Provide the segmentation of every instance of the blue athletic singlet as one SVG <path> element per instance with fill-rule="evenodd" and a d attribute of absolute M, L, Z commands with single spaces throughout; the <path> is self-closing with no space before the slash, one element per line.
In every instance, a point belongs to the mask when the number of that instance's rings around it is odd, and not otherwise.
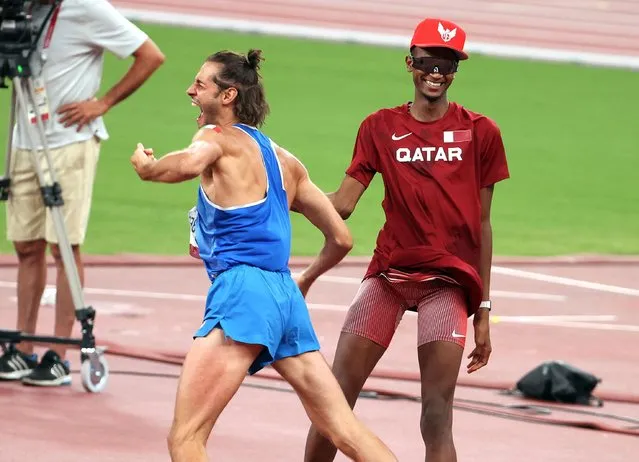
<path fill-rule="evenodd" d="M 200 186 L 191 225 L 194 240 L 211 282 L 207 296 L 203 322 L 194 334 L 195 338 L 208 336 L 213 329 L 220 328 L 226 337 L 242 343 L 260 345 L 264 347 L 247 372 L 253 374 L 274 361 L 319 350 L 320 346 L 312 324 L 306 303 L 288 268 L 291 242 L 291 229 L 287 196 L 283 181 L 283 174 L 276 156 L 274 143 L 256 128 L 237 123 L 234 128 L 241 130 L 253 139 L 259 147 L 267 175 L 266 197 L 256 203 L 230 208 L 222 208 L 211 203 Z"/>
<path fill-rule="evenodd" d="M 212 203 L 207 197 L 201 187 L 199 188 L 196 208 L 195 237 L 199 251 L 200 258 L 204 261 L 209 277 L 213 277 L 221 272 L 239 264 L 245 264 L 271 271 L 287 271 L 291 246 L 291 230 L 287 197 L 283 182 L 282 172 L 271 140 L 257 129 L 243 124 L 234 125 L 250 136 L 259 145 L 267 176 L 266 196 L 258 202 L 237 207 L 223 208 Z"/>

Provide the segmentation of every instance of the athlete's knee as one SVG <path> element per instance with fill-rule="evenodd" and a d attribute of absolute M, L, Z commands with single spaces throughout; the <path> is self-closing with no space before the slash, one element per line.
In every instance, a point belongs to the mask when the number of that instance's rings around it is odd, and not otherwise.
<path fill-rule="evenodd" d="M 174 424 L 171 428 L 166 438 L 167 446 L 172 459 L 173 459 L 175 454 L 180 446 L 180 439 L 183 440 L 184 436 L 178 432 L 176 425 Z"/>
<path fill-rule="evenodd" d="M 422 438 L 427 445 L 436 445 L 451 438 L 452 432 L 452 399 L 439 394 L 436 394 L 422 399 L 422 409 L 420 423 Z"/>
<path fill-rule="evenodd" d="M 180 460 L 180 455 L 186 452 L 187 448 L 194 445 L 201 447 L 205 447 L 206 439 L 201 438 L 196 431 L 183 423 L 174 422 L 167 436 L 167 444 L 169 452 L 173 460 L 177 461 Z"/>
<path fill-rule="evenodd" d="M 172 422 L 170 429 L 166 438 L 167 444 L 169 451 L 172 455 L 176 455 L 191 452 L 193 448 L 200 448 L 205 446 L 208 435 L 203 434 L 201 426 L 192 418 L 179 417 L 175 416 Z M 176 457 L 176 460 L 183 460 L 181 459 Z"/>
<path fill-rule="evenodd" d="M 359 376 L 354 369 L 345 368 L 335 364 L 332 371 L 351 409 L 353 409 L 362 387 L 360 384 L 361 380 Z"/>
<path fill-rule="evenodd" d="M 333 460 L 338 450 L 353 460 L 363 460 L 364 451 L 370 451 L 372 446 L 378 443 L 371 441 L 376 439 L 353 413 L 351 409 L 341 408 L 329 413 L 314 419 L 316 434 L 316 439 L 310 441 L 309 450 L 315 454 L 307 454 L 306 462 L 328 462 Z"/>
<path fill-rule="evenodd" d="M 362 461 L 376 461 L 397 462 L 397 459 L 386 445 L 375 435 L 359 420 L 351 413 L 352 418 L 341 418 L 334 421 L 334 425 L 326 430 L 327 438 L 332 442 L 333 446 L 341 452 L 351 460 Z M 329 462 L 334 460 L 337 451 L 320 451 L 315 458 L 307 457 L 306 462 Z"/>
<path fill-rule="evenodd" d="M 325 436 L 327 442 L 328 442 L 345 454 L 351 454 L 356 451 L 357 439 L 357 432 L 355 431 L 354 425 L 348 425 L 343 421 L 337 419 L 327 423 L 323 428 L 318 428 L 321 434 Z M 316 461 L 323 460 L 332 460 L 332 457 L 328 459 L 311 459 Z"/>
<path fill-rule="evenodd" d="M 307 438 L 304 458 L 304 462 L 332 462 L 336 455 L 337 449 L 330 439 L 320 432 L 314 424 L 310 428 Z"/>
<path fill-rule="evenodd" d="M 171 427 L 171 428 L 166 438 L 166 441 L 169 452 L 173 458 L 175 452 L 177 447 L 179 446 L 178 440 L 178 436 L 176 432 L 174 427 Z"/>
<path fill-rule="evenodd" d="M 322 411 L 312 413 L 312 425 L 308 433 L 305 458 L 306 462 L 320 462 L 332 461 L 335 455 L 335 448 L 342 450 L 350 448 L 354 445 L 356 436 L 352 431 L 352 425 L 349 424 L 350 419 L 344 417 L 343 413 L 330 413 Z"/>
<path fill-rule="evenodd" d="M 346 398 L 351 408 L 354 408 L 355 404 L 364 385 L 369 376 L 372 369 L 382 355 L 385 349 L 369 340 L 353 334 L 343 333 L 338 344 L 332 367 L 332 371 Z"/>

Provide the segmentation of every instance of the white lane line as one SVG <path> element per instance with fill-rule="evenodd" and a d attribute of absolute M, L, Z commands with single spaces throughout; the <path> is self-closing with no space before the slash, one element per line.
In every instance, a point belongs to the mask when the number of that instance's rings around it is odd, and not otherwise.
<path fill-rule="evenodd" d="M 603 292 L 613 293 L 632 296 L 639 297 L 639 289 L 630 288 L 593 282 L 576 279 L 533 272 L 502 267 L 494 267 L 492 272 L 496 274 L 511 276 L 524 279 L 534 280 L 573 287 L 588 289 Z"/>

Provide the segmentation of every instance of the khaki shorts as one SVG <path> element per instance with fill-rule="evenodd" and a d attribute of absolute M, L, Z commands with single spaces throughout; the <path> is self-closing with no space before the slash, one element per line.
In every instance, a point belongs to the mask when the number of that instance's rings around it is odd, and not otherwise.
<path fill-rule="evenodd" d="M 100 149 L 100 140 L 94 137 L 86 141 L 73 143 L 50 151 L 54 171 L 62 190 L 63 203 L 61 210 L 70 244 L 75 245 L 83 244 L 85 238 L 91 206 L 93 187 Z M 32 154 L 27 150 L 18 149 L 12 152 L 10 170 L 10 195 L 6 206 L 7 224 L 7 240 L 12 241 L 30 241 L 44 239 L 50 243 L 58 243 L 57 235 L 50 210 L 44 206 L 37 175 L 32 162 Z M 43 152 L 39 152 L 40 165 L 49 185 L 50 179 L 46 157 Z"/>

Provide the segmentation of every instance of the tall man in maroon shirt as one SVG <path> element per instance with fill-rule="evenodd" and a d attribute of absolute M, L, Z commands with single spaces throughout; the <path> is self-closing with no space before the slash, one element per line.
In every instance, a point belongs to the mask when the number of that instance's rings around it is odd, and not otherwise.
<path fill-rule="evenodd" d="M 447 100 L 447 91 L 455 77 L 459 61 L 469 58 L 463 50 L 466 35 L 460 26 L 445 20 L 425 19 L 415 29 L 406 63 L 415 87 L 414 101 L 393 108 L 379 109 L 362 122 L 357 135 L 352 161 L 338 190 L 328 195 L 343 218 L 349 217 L 375 174 L 381 173 L 385 187 L 384 209 L 386 220 L 378 236 L 373 258 L 347 315 L 337 347 L 333 370 L 352 407 L 371 372 L 388 347 L 405 310 L 415 310 L 418 314 L 417 352 L 420 366 L 422 406 L 421 429 L 428 462 L 455 462 L 457 457 L 452 435 L 452 404 L 467 334 L 467 319 L 473 315 L 475 347 L 469 356 L 468 374 L 487 364 L 491 351 L 489 328 L 490 299 L 489 294 L 492 248 L 490 213 L 494 184 L 510 177 L 499 127 L 489 118 Z M 305 462 L 333 461 L 336 452 L 334 446 L 312 427 L 307 440 Z"/>

